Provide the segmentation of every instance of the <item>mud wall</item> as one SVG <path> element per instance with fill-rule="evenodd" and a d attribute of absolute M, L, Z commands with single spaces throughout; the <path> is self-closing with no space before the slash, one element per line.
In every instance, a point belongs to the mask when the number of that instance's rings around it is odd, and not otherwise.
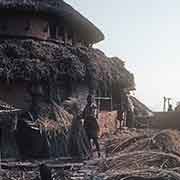
<path fill-rule="evenodd" d="M 41 39 L 43 40 L 54 39 L 62 41 L 66 44 L 77 46 L 81 46 L 85 44 L 83 39 L 78 38 L 77 34 L 72 28 L 68 27 L 65 26 L 67 26 L 63 21 L 61 22 L 56 22 L 55 23 L 53 19 L 44 18 L 36 16 L 23 14 L 19 15 L 18 14 L 15 14 L 11 15 L 0 15 L 0 36 L 21 37 L 29 37 Z"/>
<path fill-rule="evenodd" d="M 117 127 L 117 111 L 107 112 L 109 111 L 101 111 L 98 116 L 98 122 L 100 129 L 99 135 L 102 136 L 109 134 L 107 135 L 109 135 L 115 132 Z"/>
<path fill-rule="evenodd" d="M 42 18 L 41 18 L 34 16 L 23 15 L 21 16 L 16 15 L 12 16 L 0 16 L 0 35 L 13 36 L 29 37 L 33 37 L 45 40 L 48 39 L 49 35 L 49 28 L 48 21 Z"/>
<path fill-rule="evenodd" d="M 180 112 L 156 112 L 154 117 L 152 118 L 151 119 L 151 125 L 153 128 L 164 129 L 180 129 Z"/>
<path fill-rule="evenodd" d="M 0 99 L 5 102 L 9 104 L 10 105 L 15 106 L 13 107 L 18 108 L 26 110 L 28 109 L 31 102 L 31 97 L 28 92 L 25 84 L 21 83 L 22 84 L 12 84 L 8 85 L 1 83 L 0 84 Z"/>

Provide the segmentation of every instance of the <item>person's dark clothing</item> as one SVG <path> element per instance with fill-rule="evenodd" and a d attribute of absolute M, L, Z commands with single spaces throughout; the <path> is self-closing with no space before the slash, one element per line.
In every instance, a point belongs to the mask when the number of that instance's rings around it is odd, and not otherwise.
<path fill-rule="evenodd" d="M 129 128 L 133 128 L 135 126 L 134 121 L 134 112 L 130 111 L 129 112 L 128 110 L 126 119 L 127 123 L 127 127 Z"/>
<path fill-rule="evenodd" d="M 98 156 L 99 155 L 100 147 L 99 148 L 98 138 L 99 126 L 97 120 L 97 109 L 96 105 L 92 103 L 93 104 L 87 104 L 83 112 L 84 124 L 84 128 L 85 130 L 90 144 L 91 138 L 93 141 L 93 142 L 95 145 L 98 152 Z"/>
<path fill-rule="evenodd" d="M 89 117 L 89 118 L 84 120 L 84 127 L 87 134 L 88 138 L 97 138 L 98 136 L 99 127 L 96 119 L 91 117 Z"/>
<path fill-rule="evenodd" d="M 86 106 L 83 112 L 84 123 L 84 127 L 89 138 L 98 137 L 99 126 L 97 120 L 97 108 L 95 104 L 91 104 L 89 105 L 90 104 L 86 105 Z"/>
<path fill-rule="evenodd" d="M 172 112 L 173 110 L 171 103 L 168 108 L 168 112 Z"/>

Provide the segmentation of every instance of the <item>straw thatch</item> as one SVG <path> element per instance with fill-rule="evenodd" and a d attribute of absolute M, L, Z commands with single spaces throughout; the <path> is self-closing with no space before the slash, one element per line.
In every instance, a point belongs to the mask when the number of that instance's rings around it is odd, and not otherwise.
<path fill-rule="evenodd" d="M 106 179 L 112 180 L 121 179 L 127 179 L 148 180 L 153 179 L 157 180 L 162 179 L 162 180 L 169 179 L 179 179 L 179 168 L 180 163 L 179 152 L 179 142 L 180 132 L 177 130 L 165 130 L 161 131 L 157 130 L 152 130 L 147 131 L 141 130 L 129 130 L 121 132 L 110 139 L 108 139 L 108 144 L 105 145 L 110 157 L 100 160 L 96 166 L 99 168 L 98 173 Z"/>
<path fill-rule="evenodd" d="M 156 151 L 174 154 L 179 156 L 180 154 L 180 142 L 179 138 L 180 136 L 180 132 L 177 130 L 163 130 L 159 132 L 153 131 L 152 129 L 152 132 L 148 134 L 147 132 L 145 133 L 138 133 L 134 132 L 128 136 L 126 135 L 120 134 L 114 139 L 109 140 L 106 145 L 106 153 L 110 155 L 118 153 L 128 153 L 138 151 Z"/>
<path fill-rule="evenodd" d="M 137 170 L 141 170 L 151 168 L 152 166 L 155 168 L 165 168 L 163 167 L 170 168 L 174 168 L 179 166 L 180 164 L 180 158 L 177 156 L 172 154 L 159 152 L 149 151 L 134 151 L 136 152 L 125 153 L 124 155 L 124 153 L 117 156 L 111 157 L 101 161 L 99 164 L 100 173 L 101 172 L 112 171 L 120 171 Z"/>
<path fill-rule="evenodd" d="M 130 98 L 134 106 L 134 110 L 137 117 L 144 117 L 142 118 L 150 117 L 154 116 L 154 115 L 153 111 L 149 109 L 146 105 L 139 101 L 136 97 L 132 96 L 130 96 Z"/>
<path fill-rule="evenodd" d="M 104 36 L 102 32 L 93 24 L 87 19 L 84 17 L 72 7 L 66 3 L 62 0 L 0 0 L 0 8 L 1 12 L 8 12 L 12 13 L 14 12 L 18 12 L 23 13 L 21 12 L 36 14 L 41 14 L 43 15 L 55 17 L 57 20 L 57 24 L 58 22 L 62 23 L 62 19 L 69 27 L 73 27 L 73 28 L 78 34 L 81 37 L 90 43 L 95 43 L 100 41 L 104 39 Z"/>
<path fill-rule="evenodd" d="M 68 79 L 75 83 L 80 82 L 88 84 L 90 88 L 96 89 L 99 85 L 102 88 L 112 88 L 114 83 L 114 89 L 121 88 L 134 88 L 134 78 L 132 74 L 124 68 L 123 62 L 117 58 L 110 58 L 106 57 L 103 53 L 98 50 L 90 48 L 84 48 L 66 47 L 62 45 L 46 42 L 30 40 L 0 40 L 0 80 L 9 82 L 14 81 L 41 82 L 60 82 L 64 81 Z"/>

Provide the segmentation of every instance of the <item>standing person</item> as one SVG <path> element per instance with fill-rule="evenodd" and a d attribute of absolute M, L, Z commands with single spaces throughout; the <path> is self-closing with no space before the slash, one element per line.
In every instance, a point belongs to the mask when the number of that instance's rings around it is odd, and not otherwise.
<path fill-rule="evenodd" d="M 83 127 L 82 121 L 80 113 L 80 105 L 78 99 L 74 98 L 68 98 L 65 102 L 64 100 L 63 106 L 66 111 L 73 115 L 72 126 L 71 124 L 70 134 L 68 140 L 67 146 L 68 152 L 71 157 L 79 157 L 83 158 L 89 156 L 90 152 L 90 147 L 86 133 Z"/>
<path fill-rule="evenodd" d="M 125 110 L 124 112 L 124 106 L 122 104 L 122 103 L 118 105 L 117 115 L 117 119 L 119 123 L 119 127 L 118 125 L 117 128 L 120 129 L 123 127 L 125 119 L 124 118 L 124 114 Z"/>
<path fill-rule="evenodd" d="M 100 147 L 98 142 L 98 138 L 99 126 L 97 121 L 98 117 L 97 107 L 95 103 L 94 104 L 92 95 L 88 95 L 87 99 L 87 103 L 86 107 L 85 107 L 83 112 L 84 126 L 87 136 L 89 140 L 90 145 L 91 143 L 91 139 L 92 139 L 94 144 L 95 144 L 97 152 L 98 152 L 98 157 L 100 157 Z"/>
<path fill-rule="evenodd" d="M 168 107 L 168 112 L 172 112 L 173 110 L 172 104 L 169 104 Z"/>
<path fill-rule="evenodd" d="M 128 101 L 127 94 L 126 90 L 122 90 L 120 94 L 120 101 L 121 103 L 119 104 L 118 113 L 118 117 L 120 124 L 120 128 L 123 127 L 127 126 L 127 119 L 128 105 Z"/>

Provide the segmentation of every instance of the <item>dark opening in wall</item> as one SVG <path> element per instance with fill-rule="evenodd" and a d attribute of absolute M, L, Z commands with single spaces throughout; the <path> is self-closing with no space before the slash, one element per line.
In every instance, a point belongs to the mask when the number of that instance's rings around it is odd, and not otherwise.
<path fill-rule="evenodd" d="M 72 44 L 73 33 L 72 32 L 68 32 L 68 42 L 71 46 Z"/>
<path fill-rule="evenodd" d="M 30 20 L 28 20 L 26 26 L 25 27 L 25 31 L 29 31 L 31 27 L 31 23 Z"/>
<path fill-rule="evenodd" d="M 72 40 L 72 44 L 75 45 L 77 44 L 77 36 L 75 32 L 73 34 Z"/>
<path fill-rule="evenodd" d="M 47 140 L 43 132 L 40 132 L 40 130 L 32 127 L 27 121 L 23 119 L 23 116 L 25 117 L 25 115 L 22 116 L 22 119 L 18 121 L 17 130 L 15 134 L 15 136 L 19 152 L 20 152 L 21 157 L 26 159 L 33 158 L 49 158 L 49 149 Z"/>
<path fill-rule="evenodd" d="M 57 27 L 55 23 L 53 22 L 51 22 L 50 25 L 50 36 L 52 39 L 56 39 L 57 31 Z"/>
<path fill-rule="evenodd" d="M 5 23 L 2 22 L 1 27 L 0 27 L 2 31 L 7 31 L 8 30 L 8 26 L 7 23 L 3 22 Z"/>
<path fill-rule="evenodd" d="M 2 128 L 0 128 L 0 148 L 1 150 L 2 142 Z"/>
<path fill-rule="evenodd" d="M 43 32 L 46 33 L 48 32 L 49 28 L 49 24 L 47 23 L 44 27 Z"/>
<path fill-rule="evenodd" d="M 58 38 L 62 40 L 63 41 L 65 41 L 65 30 L 63 26 L 59 26 L 58 29 Z"/>

